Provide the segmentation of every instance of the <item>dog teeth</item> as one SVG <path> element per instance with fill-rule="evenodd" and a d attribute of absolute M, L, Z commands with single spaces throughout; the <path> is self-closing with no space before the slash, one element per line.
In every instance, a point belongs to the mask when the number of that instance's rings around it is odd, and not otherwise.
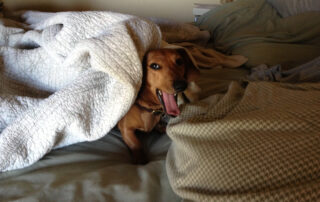
<path fill-rule="evenodd" d="M 162 96 L 162 94 L 161 90 L 157 89 L 156 90 L 157 94 L 161 96 Z"/>

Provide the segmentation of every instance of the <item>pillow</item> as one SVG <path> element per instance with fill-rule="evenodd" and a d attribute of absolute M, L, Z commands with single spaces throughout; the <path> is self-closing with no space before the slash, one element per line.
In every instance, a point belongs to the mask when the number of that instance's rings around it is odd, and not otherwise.
<path fill-rule="evenodd" d="M 320 11 L 320 1 L 318 0 L 267 0 L 279 13 L 282 17 L 286 17 L 299 14 L 304 12 L 311 11 Z"/>

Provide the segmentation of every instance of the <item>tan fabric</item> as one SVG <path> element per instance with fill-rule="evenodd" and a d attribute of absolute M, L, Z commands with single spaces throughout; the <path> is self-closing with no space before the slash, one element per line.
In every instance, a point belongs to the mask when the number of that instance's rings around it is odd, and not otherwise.
<path fill-rule="evenodd" d="M 232 82 L 227 93 L 213 96 L 196 104 L 185 106 L 180 117 L 171 120 L 168 127 L 167 131 L 173 142 L 167 157 L 167 171 L 170 183 L 176 193 L 185 199 L 193 201 L 315 201 L 320 199 L 320 83 L 294 85 L 275 83 L 258 82 L 250 83 L 245 87 L 239 83 Z"/>

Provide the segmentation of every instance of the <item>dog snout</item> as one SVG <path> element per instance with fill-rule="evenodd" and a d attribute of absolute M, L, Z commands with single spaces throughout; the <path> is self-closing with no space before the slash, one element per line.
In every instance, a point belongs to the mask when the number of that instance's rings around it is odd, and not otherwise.
<path fill-rule="evenodd" d="M 173 87 L 176 92 L 180 92 L 184 91 L 187 87 L 188 85 L 187 81 L 183 80 L 177 80 L 173 82 Z"/>

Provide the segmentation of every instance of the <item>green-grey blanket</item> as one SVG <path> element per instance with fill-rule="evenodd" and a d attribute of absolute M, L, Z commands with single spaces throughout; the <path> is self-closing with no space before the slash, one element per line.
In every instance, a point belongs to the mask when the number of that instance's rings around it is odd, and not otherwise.
<path fill-rule="evenodd" d="M 210 31 L 211 35 L 209 46 L 228 54 L 238 54 L 243 55 L 249 58 L 246 66 L 251 67 L 261 64 L 273 65 L 280 64 L 285 68 L 291 68 L 304 63 L 320 55 L 320 12 L 309 12 L 298 15 L 285 18 L 280 17 L 276 10 L 265 0 L 240 0 L 232 3 L 224 5 L 205 14 L 198 20 L 197 25 Z"/>

